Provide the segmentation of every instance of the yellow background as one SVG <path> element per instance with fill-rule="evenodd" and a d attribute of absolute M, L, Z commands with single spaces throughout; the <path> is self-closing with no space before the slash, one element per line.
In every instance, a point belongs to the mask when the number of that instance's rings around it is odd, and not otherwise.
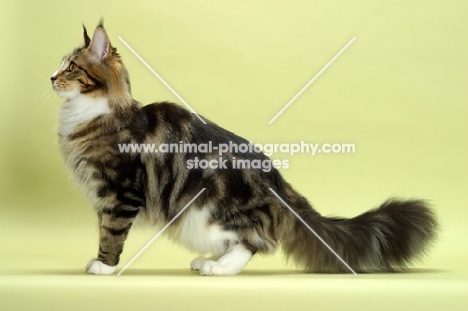
<path fill-rule="evenodd" d="M 23 1 L 3 0 L 0 4 L 0 101 L 0 309 L 74 310 L 109 309 L 214 310 L 281 309 L 301 310 L 372 309 L 388 310 L 407 309 L 460 310 L 466 308 L 468 261 L 466 220 L 468 215 L 467 118 L 468 39 L 467 32 L 468 1 L 60 1 Z M 82 43 L 82 21 L 92 31 L 102 15 L 113 46 L 118 48 L 130 73 L 134 97 L 144 103 L 167 100 L 180 103 L 117 38 L 122 37 L 200 114 L 237 134 L 258 142 L 294 143 L 302 140 L 313 143 L 356 143 L 356 154 L 275 156 L 290 161 L 290 168 L 281 173 L 324 214 L 353 216 L 377 205 L 389 196 L 418 197 L 430 200 L 439 215 L 442 227 L 439 239 L 426 260 L 409 273 L 364 275 L 310 275 L 298 273 L 285 263 L 281 255 L 255 258 L 240 276 L 214 278 L 200 277 L 188 271 L 189 262 L 195 255 L 159 238 L 121 277 L 84 275 L 82 267 L 97 251 L 96 218 L 89 204 L 75 188 L 66 171 L 57 147 L 57 114 L 61 100 L 51 91 L 49 77 L 58 67 L 63 56 Z M 356 40 L 271 126 L 266 123 L 355 35 Z M 121 268 L 156 234 L 150 230 L 133 231 L 122 254 Z"/>

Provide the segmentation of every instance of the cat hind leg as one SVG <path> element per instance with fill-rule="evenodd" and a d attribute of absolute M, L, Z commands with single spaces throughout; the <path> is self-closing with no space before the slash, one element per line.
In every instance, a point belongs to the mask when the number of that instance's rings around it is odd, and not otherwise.
<path fill-rule="evenodd" d="M 192 261 L 190 265 L 191 270 L 198 271 L 200 271 L 205 263 L 205 262 L 210 261 L 216 261 L 218 260 L 220 256 L 214 256 L 208 257 L 200 256 L 192 260 Z"/>
<path fill-rule="evenodd" d="M 194 270 L 199 270 L 201 275 L 212 276 L 230 275 L 234 275 L 238 273 L 245 267 L 252 257 L 253 253 L 240 242 L 229 249 L 226 254 L 222 255 L 219 259 L 215 261 L 215 260 L 204 258 L 199 257 L 192 262 L 192 267 L 197 267 L 199 268 Z"/>

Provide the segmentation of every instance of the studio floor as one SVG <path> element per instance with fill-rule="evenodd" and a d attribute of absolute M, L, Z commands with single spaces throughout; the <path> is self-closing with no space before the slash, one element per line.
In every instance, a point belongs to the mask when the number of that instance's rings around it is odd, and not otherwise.
<path fill-rule="evenodd" d="M 81 269 L 59 269 L 36 267 L 2 271 L 0 283 L 1 310 L 288 310 L 435 310 L 467 310 L 467 273 L 454 270 L 415 270 L 409 273 L 361 275 L 312 275 L 300 274 L 293 270 L 268 270 L 248 269 L 235 277 L 201 277 L 185 269 L 132 269 L 119 276 L 103 276 L 85 275 Z"/>
<path fill-rule="evenodd" d="M 85 274 L 83 267 L 93 254 L 95 233 L 92 229 L 62 228 L 38 226 L 27 233 L 15 232 L 16 239 L 7 241 L 4 251 L 9 252 L 0 269 L 0 310 L 289 310 L 466 310 L 468 306 L 468 274 L 458 261 L 453 261 L 453 265 L 440 264 L 440 256 L 436 255 L 408 271 L 396 273 L 351 275 L 304 274 L 285 263 L 280 254 L 255 258 L 241 274 L 229 277 L 203 277 L 187 268 L 193 255 L 162 238 L 157 240 L 121 275 L 99 276 Z M 152 236 L 153 232 L 137 231 L 129 237 L 118 271 L 125 265 Z"/>

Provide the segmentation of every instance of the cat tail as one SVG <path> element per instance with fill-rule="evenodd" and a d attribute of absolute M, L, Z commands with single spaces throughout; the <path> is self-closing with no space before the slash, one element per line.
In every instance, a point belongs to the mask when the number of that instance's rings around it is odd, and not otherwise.
<path fill-rule="evenodd" d="M 309 230 L 313 230 L 356 272 L 391 271 L 398 268 L 404 268 L 412 262 L 422 257 L 430 244 L 434 241 L 438 224 L 435 215 L 425 202 L 421 200 L 405 200 L 389 199 L 377 208 L 350 219 L 324 217 L 314 211 L 306 200 L 301 197 L 296 197 L 291 206 L 297 213 L 297 217 L 289 210 L 285 210 L 283 221 L 283 236 L 281 240 L 281 245 L 288 259 L 292 259 L 298 266 L 305 268 L 307 272 L 340 273 L 351 271 Z M 310 229 L 299 220 L 298 215 L 306 222 Z"/>

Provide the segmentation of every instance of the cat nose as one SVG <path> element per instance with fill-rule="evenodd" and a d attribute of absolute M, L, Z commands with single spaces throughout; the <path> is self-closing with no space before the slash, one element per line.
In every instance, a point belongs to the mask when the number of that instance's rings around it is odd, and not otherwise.
<path fill-rule="evenodd" d="M 57 79 L 56 76 L 51 76 L 51 79 L 50 77 L 51 82 L 53 82 Z"/>

